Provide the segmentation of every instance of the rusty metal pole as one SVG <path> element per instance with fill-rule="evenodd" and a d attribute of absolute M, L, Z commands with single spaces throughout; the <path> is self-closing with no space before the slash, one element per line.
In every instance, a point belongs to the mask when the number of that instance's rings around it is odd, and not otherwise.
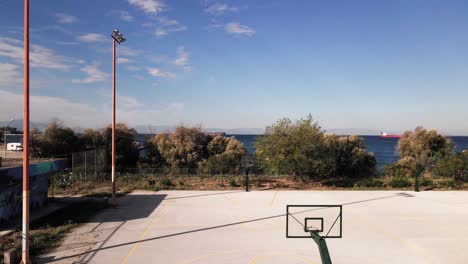
<path fill-rule="evenodd" d="M 112 169 L 111 175 L 112 179 L 112 202 L 115 207 L 116 204 L 116 195 L 115 172 L 115 158 L 116 148 L 115 144 L 116 138 L 115 139 L 116 119 L 116 43 L 115 39 L 112 40 L 113 44 L 113 51 L 112 74 Z"/>
<path fill-rule="evenodd" d="M 22 216 L 22 264 L 30 264 L 29 251 L 29 180 L 29 0 L 24 0 L 24 102 L 23 125 L 23 185 Z"/>

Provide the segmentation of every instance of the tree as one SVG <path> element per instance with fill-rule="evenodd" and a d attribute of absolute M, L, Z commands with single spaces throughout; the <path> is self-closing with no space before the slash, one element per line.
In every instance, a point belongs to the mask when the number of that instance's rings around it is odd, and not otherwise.
<path fill-rule="evenodd" d="M 217 173 L 232 172 L 239 167 L 241 158 L 246 152 L 244 145 L 233 137 L 229 138 L 218 136 L 213 137 L 202 132 L 200 128 L 188 128 L 183 126 L 179 126 L 171 133 L 163 134 L 159 134 L 149 140 L 150 153 L 154 157 L 163 159 L 158 164 L 166 164 L 175 169 L 183 168 L 192 171 L 198 170 L 204 173 L 208 173 L 212 172 Z"/>
<path fill-rule="evenodd" d="M 401 159 L 408 157 L 413 157 L 416 166 L 420 166 L 428 163 L 435 158 L 441 158 L 449 156 L 453 153 L 454 145 L 450 139 L 439 134 L 434 130 L 427 130 L 422 127 L 416 127 L 415 131 L 405 131 L 404 135 L 398 142 L 397 148 L 399 149 Z"/>
<path fill-rule="evenodd" d="M 240 167 L 240 163 L 242 156 L 246 155 L 246 150 L 244 145 L 233 137 L 228 138 L 220 136 L 216 136 L 209 142 L 207 148 L 209 157 L 199 163 L 199 168 L 201 172 L 208 173 L 236 173 Z"/>
<path fill-rule="evenodd" d="M 188 128 L 183 126 L 179 126 L 170 134 L 160 134 L 156 136 L 154 140 L 156 143 L 159 151 L 169 165 L 173 168 L 186 168 L 193 170 L 198 167 L 198 163 L 208 156 L 206 147 L 207 143 L 211 137 L 208 136 L 202 133 L 200 128 Z"/>
<path fill-rule="evenodd" d="M 306 118 L 294 122 L 288 118 L 281 119 L 271 126 L 266 127 L 265 135 L 257 140 L 255 144 L 256 148 L 255 155 L 260 162 L 260 166 L 265 170 L 271 173 L 282 174 L 292 174 L 296 176 L 322 177 L 331 175 L 334 170 L 334 159 L 330 154 L 330 150 L 325 141 L 324 131 L 321 128 L 313 119 L 311 115 Z"/>
<path fill-rule="evenodd" d="M 119 122 L 116 126 L 116 165 L 118 170 L 135 167 L 139 157 L 139 151 L 136 144 L 136 131 L 127 127 L 127 125 Z M 106 164 L 110 165 L 111 161 L 112 141 L 112 128 L 110 124 L 103 132 L 103 138 L 106 142 L 105 147 L 107 155 L 106 156 Z"/>
<path fill-rule="evenodd" d="M 356 136 L 342 137 L 325 133 L 317 123 L 313 121 L 313 119 L 310 115 L 306 118 L 294 122 L 287 118 L 281 119 L 273 125 L 266 128 L 265 136 L 259 138 L 255 144 L 257 149 L 255 154 L 260 162 L 261 168 L 270 173 L 285 174 L 291 174 L 295 176 L 304 176 L 320 178 L 333 176 L 350 177 L 365 177 L 373 175 L 375 172 L 376 161 L 374 156 L 365 150 L 364 139 Z"/>
<path fill-rule="evenodd" d="M 43 157 L 55 157 L 64 155 L 75 152 L 81 150 L 81 145 L 80 140 L 73 130 L 68 127 L 64 127 L 62 122 L 58 120 L 53 120 L 47 127 L 41 135 L 39 135 L 33 139 L 34 143 L 34 151 L 38 156 Z"/>
<path fill-rule="evenodd" d="M 335 158 L 335 175 L 343 177 L 367 177 L 375 174 L 376 166 L 376 159 L 373 155 L 365 150 L 365 142 L 363 138 L 355 135 L 339 137 L 335 135 L 326 135 L 326 141 L 332 152 Z"/>
<path fill-rule="evenodd" d="M 435 173 L 439 176 L 449 177 L 449 176 L 454 178 L 454 180 L 466 180 L 466 176 L 468 173 L 468 150 L 463 152 L 454 154 L 455 155 L 448 156 L 438 161 L 435 167 Z"/>
<path fill-rule="evenodd" d="M 84 130 L 82 137 L 81 135 L 82 141 L 83 145 L 84 143 L 84 148 L 89 149 L 97 149 L 102 147 L 106 144 L 106 140 L 105 140 L 102 132 L 94 129 L 89 128 Z"/>
<path fill-rule="evenodd" d="M 166 166 L 167 164 L 161 152 L 158 148 L 158 141 L 161 140 L 165 140 L 166 136 L 165 134 L 160 134 L 148 139 L 147 138 L 145 145 L 145 149 L 146 153 L 144 162 L 151 165 L 154 168 L 161 168 Z"/>

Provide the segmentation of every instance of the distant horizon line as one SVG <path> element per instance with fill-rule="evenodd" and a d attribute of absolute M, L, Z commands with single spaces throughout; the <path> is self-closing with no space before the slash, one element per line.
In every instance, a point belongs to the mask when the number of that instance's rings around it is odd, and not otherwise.
<path fill-rule="evenodd" d="M 395 129 L 384 131 L 386 130 L 382 130 L 367 128 L 322 128 L 326 133 L 344 136 L 348 135 L 371 136 L 378 136 L 383 132 L 390 134 L 402 134 L 409 129 L 399 131 L 394 133 Z M 182 125 L 188 127 L 201 127 L 202 130 L 206 132 L 220 132 L 232 135 L 264 135 L 265 128 L 244 127 L 232 128 L 215 128 L 211 127 L 204 128 L 198 125 Z M 129 125 L 129 127 L 135 129 L 138 134 L 153 134 L 162 133 L 161 129 L 170 131 L 182 124 L 178 125 Z M 429 130 L 435 130 L 444 135 L 445 136 L 468 136 L 468 131 L 455 131 L 449 132 L 431 128 L 425 128 Z M 0 121 L 2 127 L 6 125 L 18 129 L 22 129 L 22 119 L 15 119 L 12 121 Z M 31 127 L 41 130 L 45 129 L 50 122 L 30 121 Z M 96 129 L 101 129 L 107 126 L 95 127 L 69 126 L 64 121 L 64 125 L 78 131 L 89 128 Z M 157 131 L 154 132 L 148 131 L 153 129 Z"/>

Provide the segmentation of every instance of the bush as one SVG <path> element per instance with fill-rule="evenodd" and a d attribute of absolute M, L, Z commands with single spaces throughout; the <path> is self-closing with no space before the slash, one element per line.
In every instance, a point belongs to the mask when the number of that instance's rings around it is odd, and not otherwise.
<path fill-rule="evenodd" d="M 468 152 L 466 153 L 459 153 L 446 157 L 442 159 L 436 164 L 435 168 L 435 172 L 437 176 L 442 176 L 446 177 L 459 178 L 463 179 L 466 171 L 468 171 Z"/>
<path fill-rule="evenodd" d="M 168 178 L 164 178 L 160 180 L 159 183 L 160 186 L 168 188 L 166 187 L 173 187 L 175 186 L 173 182 Z"/>
<path fill-rule="evenodd" d="M 439 134 L 434 130 L 427 130 L 421 127 L 417 127 L 414 131 L 405 131 L 404 135 L 398 142 L 398 149 L 402 158 L 408 157 L 412 157 L 419 164 L 425 164 L 433 158 L 436 157 L 446 157 L 452 154 L 454 146 L 453 142 L 448 138 Z"/>
<path fill-rule="evenodd" d="M 53 185 L 53 187 L 63 189 L 69 188 L 73 186 L 73 183 L 76 177 L 75 176 L 72 172 L 65 171 L 61 171 L 54 174 L 50 177 L 51 185 Z"/>
<path fill-rule="evenodd" d="M 390 179 L 389 185 L 394 188 L 400 188 L 409 187 L 413 185 L 411 181 L 406 177 L 401 177 L 401 176 L 399 177 L 394 177 Z"/>
<path fill-rule="evenodd" d="M 413 176 L 416 171 L 416 163 L 413 157 L 406 157 L 401 159 L 397 162 L 392 164 L 387 165 L 384 167 L 384 171 L 385 175 L 396 177 L 408 177 Z"/>
<path fill-rule="evenodd" d="M 437 184 L 439 188 L 443 188 L 456 189 L 460 188 L 462 184 L 459 182 L 452 179 L 446 179 L 439 181 L 438 184 Z"/>
<path fill-rule="evenodd" d="M 230 178 L 229 183 L 230 186 L 233 187 L 238 187 L 239 186 L 234 178 Z"/>
<path fill-rule="evenodd" d="M 432 179 L 424 178 L 424 177 L 420 179 L 420 185 L 423 186 L 434 186 L 434 183 Z"/>
<path fill-rule="evenodd" d="M 364 179 L 357 182 L 354 185 L 355 188 L 379 188 L 384 187 L 384 182 L 381 180 L 372 178 L 370 179 Z"/>
<path fill-rule="evenodd" d="M 322 185 L 331 187 L 348 188 L 352 188 L 354 185 L 355 181 L 354 179 L 346 178 L 337 178 L 335 179 L 329 179 L 321 182 Z"/>

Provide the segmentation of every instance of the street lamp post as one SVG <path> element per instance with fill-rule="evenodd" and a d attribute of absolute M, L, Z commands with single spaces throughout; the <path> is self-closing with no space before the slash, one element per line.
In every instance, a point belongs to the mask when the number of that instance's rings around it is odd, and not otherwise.
<path fill-rule="evenodd" d="M 22 217 L 22 264 L 30 264 L 29 247 L 29 181 L 29 72 L 29 4 L 29 0 L 24 0 L 24 100 L 23 98 L 24 103 L 23 108 L 24 108 L 23 119 L 23 193 L 22 208 L 23 212 Z"/>
<path fill-rule="evenodd" d="M 116 195 L 115 174 L 115 170 L 116 138 L 115 132 L 116 124 L 116 43 L 121 44 L 126 40 L 120 31 L 116 29 L 112 33 L 113 58 L 112 65 L 112 164 L 111 168 L 112 188 L 112 202 L 115 207 L 116 203 Z"/>

